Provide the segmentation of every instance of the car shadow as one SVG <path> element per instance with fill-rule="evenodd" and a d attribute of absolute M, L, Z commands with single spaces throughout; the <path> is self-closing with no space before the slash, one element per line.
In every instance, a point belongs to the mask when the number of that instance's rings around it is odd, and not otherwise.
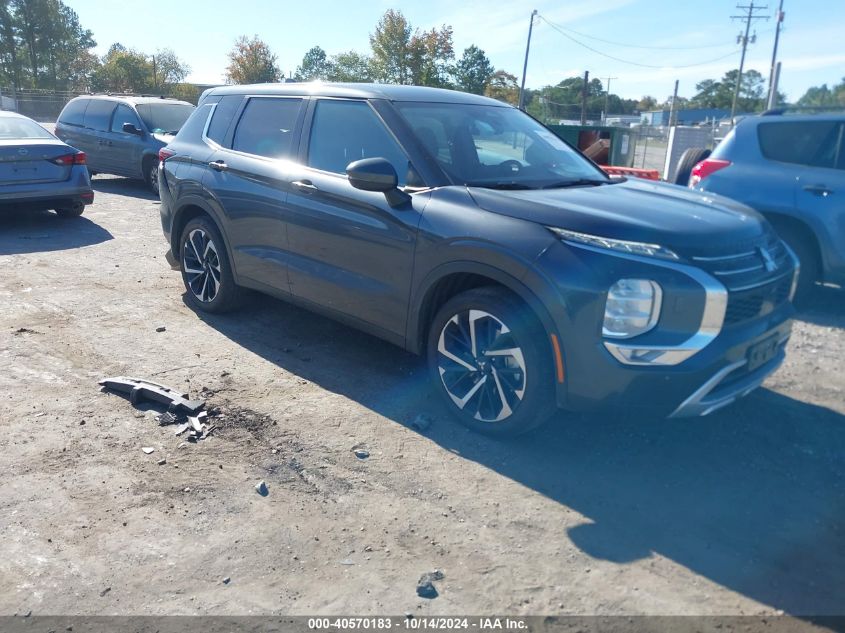
<path fill-rule="evenodd" d="M 113 194 L 138 198 L 160 203 L 159 197 L 151 192 L 143 180 L 112 176 L 98 176 L 91 178 L 92 187 L 96 192 Z"/>
<path fill-rule="evenodd" d="M 5 211 L 0 214 L 0 255 L 18 254 L 64 250 L 99 244 L 114 238 L 108 231 L 84 216 L 69 218 L 61 218 L 51 212 Z"/>
<path fill-rule="evenodd" d="M 795 318 L 798 320 L 817 325 L 827 327 L 845 328 L 845 289 L 820 285 L 815 288 L 806 305 L 799 310 Z"/>
<path fill-rule="evenodd" d="M 484 466 L 585 516 L 587 521 L 561 534 L 590 556 L 622 565 L 656 555 L 666 557 L 717 584 L 793 615 L 845 614 L 845 415 L 761 388 L 735 405 L 703 419 L 665 420 L 636 414 L 574 415 L 562 413 L 541 429 L 513 440 L 496 440 L 474 434 L 449 421 L 447 412 L 432 396 L 424 363 L 417 357 L 370 336 L 282 302 L 263 297 L 246 310 L 234 315 L 197 314 L 201 319 L 233 341 L 269 361 L 332 392 L 341 394 L 397 423 L 408 426 L 418 413 L 430 413 L 436 422 L 424 433 L 441 447 Z"/>

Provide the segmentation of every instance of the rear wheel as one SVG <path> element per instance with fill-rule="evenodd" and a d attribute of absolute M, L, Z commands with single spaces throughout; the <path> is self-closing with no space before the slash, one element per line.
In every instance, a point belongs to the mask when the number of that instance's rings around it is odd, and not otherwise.
<path fill-rule="evenodd" d="M 77 203 L 68 207 L 64 207 L 55 209 L 56 214 L 60 217 L 65 218 L 77 217 L 82 215 L 84 211 L 85 206 L 81 203 Z"/>
<path fill-rule="evenodd" d="M 472 429 L 486 434 L 503 436 L 523 434 L 544 423 L 555 410 L 552 360 L 544 329 L 530 309 L 509 291 L 495 287 L 485 287 L 467 291 L 449 300 L 438 312 L 431 326 L 428 342 L 428 361 L 431 378 L 452 413 L 465 425 Z"/>
<path fill-rule="evenodd" d="M 199 216 L 189 221 L 184 228 L 180 240 L 180 267 L 185 288 L 187 301 L 195 308 L 206 312 L 217 313 L 226 312 L 237 308 L 241 301 L 242 289 L 235 284 L 230 263 L 222 236 L 214 223 L 206 216 Z"/>
<path fill-rule="evenodd" d="M 682 154 L 675 171 L 673 183 L 683 186 L 688 186 L 693 167 L 699 162 L 706 159 L 711 155 L 711 150 L 704 148 L 689 148 Z"/>

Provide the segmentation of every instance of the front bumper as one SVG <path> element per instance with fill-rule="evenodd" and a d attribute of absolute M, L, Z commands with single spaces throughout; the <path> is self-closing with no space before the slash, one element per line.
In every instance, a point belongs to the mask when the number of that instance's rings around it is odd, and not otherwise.
<path fill-rule="evenodd" d="M 787 301 L 776 306 L 764 316 L 726 325 L 719 324 L 716 329 L 702 332 L 701 325 L 708 300 L 706 289 L 679 266 L 673 269 L 664 262 L 652 262 L 585 250 L 562 244 L 549 248 L 536 262 L 557 285 L 556 297 L 544 299 L 561 338 L 566 378 L 557 387 L 557 402 L 561 408 L 583 411 L 611 409 L 637 410 L 663 416 L 683 417 L 705 415 L 727 405 L 758 387 L 781 364 L 791 329 L 792 306 Z M 654 331 L 622 342 L 651 348 L 674 350 L 660 358 L 665 364 L 632 364 L 621 361 L 601 333 L 607 288 L 622 277 L 656 279 L 665 292 L 660 324 Z M 748 370 L 753 349 L 768 340 L 777 340 L 777 352 L 761 366 Z"/>

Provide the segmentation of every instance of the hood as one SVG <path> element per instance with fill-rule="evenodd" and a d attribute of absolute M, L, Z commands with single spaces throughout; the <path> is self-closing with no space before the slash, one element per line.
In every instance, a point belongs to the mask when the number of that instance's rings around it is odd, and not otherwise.
<path fill-rule="evenodd" d="M 680 186 L 638 179 L 630 179 L 614 184 L 542 190 L 496 190 L 474 187 L 469 188 L 469 192 L 479 207 L 487 211 L 561 228 L 610 238 L 659 244 L 680 252 L 701 251 L 702 247 L 743 242 L 761 237 L 767 232 L 765 220 L 752 209 L 721 196 L 696 192 Z"/>
<path fill-rule="evenodd" d="M 156 140 L 166 145 L 170 143 L 176 136 L 172 134 L 160 133 L 152 133 L 151 136 Z"/>

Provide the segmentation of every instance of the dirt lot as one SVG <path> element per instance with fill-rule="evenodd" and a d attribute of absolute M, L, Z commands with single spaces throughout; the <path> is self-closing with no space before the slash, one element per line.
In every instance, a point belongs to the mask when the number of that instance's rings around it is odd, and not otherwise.
<path fill-rule="evenodd" d="M 708 418 L 686 421 L 599 416 L 560 418 L 529 437 L 506 443 L 479 437 L 452 425 L 432 402 L 419 360 L 385 343 L 277 301 L 259 298 L 245 312 L 221 318 L 198 315 L 183 304 L 180 278 L 164 262 L 157 202 L 130 180 L 97 177 L 97 201 L 80 220 L 61 220 L 52 216 L 0 216 L 0 464 L 0 614 L 279 614 L 350 613 L 677 614 L 845 614 L 845 299 L 840 291 L 820 290 L 817 307 L 797 320 L 786 365 L 746 401 Z M 224 412 L 216 434 L 191 445 L 119 396 L 99 393 L 97 379 L 122 374 L 148 377 L 203 396 Z M 420 599 L 414 590 L 421 573 L 442 569 L 437 599 Z M 435 417 L 425 433 L 408 426 L 420 411 Z M 352 451 L 364 445 L 371 457 L 360 461 Z M 253 489 L 263 479 L 270 491 L 264 498 Z"/>

